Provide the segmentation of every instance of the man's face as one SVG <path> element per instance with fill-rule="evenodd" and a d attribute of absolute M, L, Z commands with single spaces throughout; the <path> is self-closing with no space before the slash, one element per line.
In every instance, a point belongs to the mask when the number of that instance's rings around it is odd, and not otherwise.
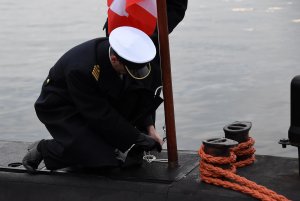
<path fill-rule="evenodd" d="M 118 74 L 127 74 L 127 72 L 125 68 L 124 64 L 123 64 L 120 62 L 117 63 L 119 64 L 113 65 L 113 66 L 115 70 L 116 70 Z"/>
<path fill-rule="evenodd" d="M 111 55 L 111 63 L 115 71 L 119 74 L 127 74 L 127 72 L 123 63 L 121 63 L 115 55 Z"/>

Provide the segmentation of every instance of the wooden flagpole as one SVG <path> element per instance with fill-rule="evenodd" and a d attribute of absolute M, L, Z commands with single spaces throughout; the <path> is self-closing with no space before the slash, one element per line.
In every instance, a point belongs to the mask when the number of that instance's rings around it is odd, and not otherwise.
<path fill-rule="evenodd" d="M 167 142 L 168 158 L 168 164 L 170 168 L 174 168 L 178 166 L 178 158 L 176 136 L 175 122 L 174 109 L 173 96 L 172 87 L 171 68 L 169 47 L 168 28 L 168 24 L 166 4 L 166 0 L 156 0 L 157 2 L 158 25 L 159 43 L 159 47 L 161 63 L 162 73 L 164 104 L 165 115 L 166 131 Z"/>

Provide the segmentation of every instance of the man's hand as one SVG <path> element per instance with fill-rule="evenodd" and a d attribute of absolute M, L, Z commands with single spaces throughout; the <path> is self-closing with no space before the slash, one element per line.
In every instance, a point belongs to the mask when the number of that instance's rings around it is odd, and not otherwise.
<path fill-rule="evenodd" d="M 141 149 L 145 151 L 150 151 L 155 149 L 159 152 L 161 152 L 162 148 L 162 146 L 156 141 L 151 137 L 146 134 L 142 133 L 140 133 L 135 143 L 135 147 L 138 149 Z"/>
<path fill-rule="evenodd" d="M 153 125 L 151 125 L 147 127 L 147 130 L 150 137 L 152 138 L 162 146 L 164 142 L 163 141 L 159 134 L 158 133 Z"/>

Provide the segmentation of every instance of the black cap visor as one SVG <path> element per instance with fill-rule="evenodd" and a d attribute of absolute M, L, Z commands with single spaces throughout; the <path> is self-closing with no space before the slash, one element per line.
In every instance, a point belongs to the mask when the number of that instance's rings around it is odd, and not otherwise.
<path fill-rule="evenodd" d="M 148 63 L 142 67 L 138 68 L 131 68 L 126 65 L 125 66 L 125 67 L 127 71 L 130 75 L 132 77 L 135 79 L 143 79 L 147 77 L 149 76 L 147 75 L 149 75 L 151 71 L 151 67 L 150 63 Z"/>

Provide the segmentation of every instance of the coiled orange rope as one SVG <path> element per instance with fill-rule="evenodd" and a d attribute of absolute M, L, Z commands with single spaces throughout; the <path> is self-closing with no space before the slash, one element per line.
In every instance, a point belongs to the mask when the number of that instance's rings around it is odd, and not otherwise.
<path fill-rule="evenodd" d="M 200 176 L 201 180 L 207 183 L 216 185 L 242 192 L 258 199 L 265 201 L 288 201 L 288 199 L 282 195 L 280 195 L 273 191 L 263 186 L 257 184 L 243 177 L 236 175 L 236 167 L 242 167 L 248 164 L 253 163 L 255 159 L 253 155 L 244 161 L 240 161 L 236 163 L 236 152 L 240 155 L 248 155 L 255 152 L 254 148 L 252 148 L 254 141 L 251 137 L 248 142 L 242 143 L 237 147 L 232 150 L 229 157 L 215 157 L 204 152 L 204 145 L 202 145 L 199 151 L 199 154 L 201 158 L 200 163 Z M 228 169 L 225 170 L 216 166 L 224 165 L 226 164 L 230 165 Z M 240 152 L 240 150 L 244 150 Z"/>
<path fill-rule="evenodd" d="M 237 157 L 237 158 L 245 156 L 249 156 L 251 157 L 244 159 L 246 160 L 242 160 L 234 162 L 234 166 L 239 167 L 243 167 L 251 164 L 254 163 L 255 159 L 255 155 L 254 154 L 256 150 L 255 149 L 253 146 L 255 142 L 253 138 L 249 137 L 248 141 L 240 143 L 239 143 L 237 147 L 232 148 L 232 150 Z"/>

